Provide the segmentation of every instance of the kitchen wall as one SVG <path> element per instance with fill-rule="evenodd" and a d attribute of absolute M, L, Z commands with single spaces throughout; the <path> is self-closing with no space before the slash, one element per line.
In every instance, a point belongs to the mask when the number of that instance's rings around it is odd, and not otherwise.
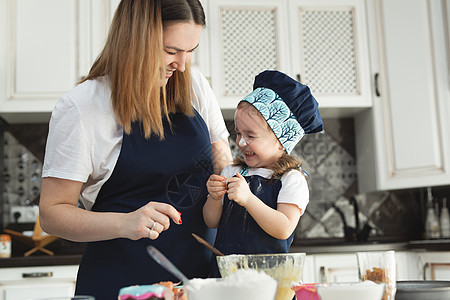
<path fill-rule="evenodd" d="M 355 196 L 360 211 L 359 216 L 361 227 L 366 223 L 371 226 L 370 239 L 393 240 L 410 240 L 421 239 L 423 234 L 424 207 L 426 192 L 424 188 L 365 194 L 358 194 L 357 185 L 355 141 L 353 118 L 324 119 L 325 133 L 305 136 L 291 153 L 300 158 L 303 163 L 303 167 L 309 174 L 308 182 L 310 189 L 310 202 L 305 213 L 302 217 L 296 232 L 295 243 L 306 243 L 324 239 L 333 241 L 344 238 L 344 229 L 341 217 L 332 206 L 334 204 L 342 210 L 348 226 L 355 227 L 353 208 L 349 201 L 350 197 Z M 40 174 L 44 155 L 46 138 L 48 130 L 48 124 L 3 124 L 0 130 L 3 142 L 3 162 L 4 170 L 1 182 L 3 191 L 2 224 L 6 225 L 14 221 L 9 215 L 9 208 L 18 205 L 28 206 L 38 202 L 40 189 Z M 433 187 L 433 194 L 441 204 L 443 196 L 450 199 L 450 185 L 441 187 Z M 234 125 L 232 120 L 227 120 L 227 126 L 231 134 L 230 141 L 234 155 L 238 153 L 234 138 Z"/>
<path fill-rule="evenodd" d="M 344 228 L 342 218 L 332 206 L 333 204 L 342 210 L 348 226 L 355 227 L 355 220 L 354 207 L 350 203 L 349 198 L 355 196 L 359 210 L 359 220 L 361 228 L 367 223 L 371 228 L 369 239 L 384 240 L 389 241 L 422 239 L 424 228 L 424 212 L 426 192 L 425 188 L 384 192 L 375 192 L 367 194 L 359 194 L 357 189 L 356 158 L 354 124 L 352 117 L 342 119 L 324 119 L 325 133 L 307 135 L 297 144 L 292 153 L 302 160 L 304 169 L 309 173 L 310 202 L 297 228 L 294 243 L 305 243 L 322 241 L 326 239 L 335 241 L 344 238 Z M 450 199 L 450 186 L 432 188 L 433 194 L 441 204 L 443 196 Z M 227 126 L 232 135 L 230 139 L 235 155 L 237 152 L 233 132 L 234 126 L 233 121 L 227 121 Z"/>

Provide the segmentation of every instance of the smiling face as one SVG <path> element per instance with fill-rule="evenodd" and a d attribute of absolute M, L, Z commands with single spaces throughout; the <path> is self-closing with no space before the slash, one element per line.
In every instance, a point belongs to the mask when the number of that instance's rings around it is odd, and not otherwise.
<path fill-rule="evenodd" d="M 170 23 L 164 26 L 163 33 L 164 60 L 166 69 L 165 72 L 165 76 L 166 82 L 172 76 L 174 71 L 184 72 L 186 67 L 186 63 L 190 61 L 192 56 L 193 51 L 197 48 L 203 27 L 192 22 L 177 22 L 173 23 Z"/>
<path fill-rule="evenodd" d="M 239 105 L 235 113 L 235 128 L 237 136 L 236 142 L 241 152 L 244 156 L 246 163 L 249 167 L 259 167 L 266 168 L 273 164 L 284 152 L 284 150 L 281 144 L 262 116 L 251 104 L 244 102 Z"/>

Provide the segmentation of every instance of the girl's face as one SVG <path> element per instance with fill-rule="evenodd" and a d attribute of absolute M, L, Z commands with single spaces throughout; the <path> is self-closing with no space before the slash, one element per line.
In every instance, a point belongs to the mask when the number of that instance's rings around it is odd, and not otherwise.
<path fill-rule="evenodd" d="M 255 108 L 245 106 L 237 108 L 235 115 L 235 128 L 237 136 L 236 142 L 240 150 L 244 156 L 246 162 L 249 167 L 261 167 L 266 168 L 273 164 L 284 152 L 282 145 L 268 125 L 266 121 Z"/>
<path fill-rule="evenodd" d="M 165 70 L 165 76 L 166 82 L 172 76 L 174 71 L 184 72 L 186 63 L 190 61 L 192 56 L 193 51 L 197 48 L 202 30 L 202 26 L 191 22 L 174 22 L 164 26 L 163 33 L 163 45 L 165 54 L 164 57 L 166 69 Z"/>

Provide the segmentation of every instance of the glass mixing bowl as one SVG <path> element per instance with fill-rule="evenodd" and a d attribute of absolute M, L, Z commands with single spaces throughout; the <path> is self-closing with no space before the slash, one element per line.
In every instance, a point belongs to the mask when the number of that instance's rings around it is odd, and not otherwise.
<path fill-rule="evenodd" d="M 240 269 L 253 269 L 263 271 L 278 282 L 278 287 L 275 300 L 290 300 L 294 297 L 295 293 L 290 287 L 292 282 L 300 282 L 301 280 L 303 266 L 306 253 L 284 253 L 282 254 L 261 254 L 239 255 L 233 255 L 217 256 L 217 260 L 220 273 L 223 278 Z"/>

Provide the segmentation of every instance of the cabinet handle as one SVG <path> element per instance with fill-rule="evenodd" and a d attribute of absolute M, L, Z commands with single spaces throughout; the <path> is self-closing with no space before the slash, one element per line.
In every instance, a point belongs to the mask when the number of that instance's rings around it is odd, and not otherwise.
<path fill-rule="evenodd" d="M 22 273 L 22 278 L 38 278 L 51 277 L 53 276 L 53 272 L 33 272 L 31 273 Z"/>
<path fill-rule="evenodd" d="M 425 263 L 423 267 L 423 280 L 426 280 L 426 274 L 427 270 L 430 266 L 429 263 Z"/>
<path fill-rule="evenodd" d="M 378 98 L 381 95 L 379 89 L 379 73 L 375 73 L 374 79 L 375 87 L 375 93 Z"/>
<path fill-rule="evenodd" d="M 327 281 L 326 279 L 325 268 L 326 267 L 322 266 L 320 268 L 320 277 L 319 279 L 320 283 L 326 283 Z"/>

